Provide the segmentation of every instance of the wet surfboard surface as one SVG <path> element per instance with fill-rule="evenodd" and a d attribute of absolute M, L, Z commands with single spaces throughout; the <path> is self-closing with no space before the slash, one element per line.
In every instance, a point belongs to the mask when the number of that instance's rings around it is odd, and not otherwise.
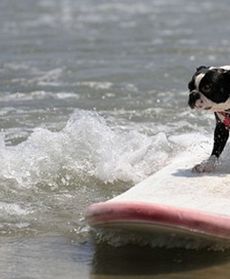
<path fill-rule="evenodd" d="M 87 209 L 86 216 L 89 224 L 95 228 L 114 230 L 119 230 L 127 232 L 131 232 L 146 233 L 156 235 L 173 236 L 173 239 L 178 238 L 186 238 L 206 240 L 213 243 L 217 242 L 226 243 L 226 247 L 230 242 L 230 175 L 225 168 L 218 167 L 216 172 L 200 174 L 191 172 L 191 169 L 201 158 L 190 152 L 185 152 L 176 158 L 168 165 L 162 169 L 118 196 L 105 202 L 97 203 L 92 205 Z"/>

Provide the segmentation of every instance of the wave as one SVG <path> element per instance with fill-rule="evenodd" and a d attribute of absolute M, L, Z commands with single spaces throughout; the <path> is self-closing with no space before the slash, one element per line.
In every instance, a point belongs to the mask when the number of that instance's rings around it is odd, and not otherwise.
<path fill-rule="evenodd" d="M 66 125 L 61 131 L 55 132 L 42 128 L 36 128 L 27 140 L 15 146 L 6 146 L 4 142 L 4 136 L 1 137 L 0 146 L 0 164 L 5 167 L 0 170 L 0 179 L 14 179 L 22 187 L 28 187 L 42 181 L 48 182 L 54 177 L 61 172 L 70 171 L 76 176 L 80 177 L 85 175 L 96 178 L 106 183 L 118 180 L 138 182 L 161 167 L 168 159 L 173 151 L 173 142 L 170 143 L 165 133 L 158 133 L 152 136 L 146 135 L 135 130 L 127 130 L 121 126 L 113 127 L 100 115 L 96 112 L 78 110 L 71 116 Z"/>

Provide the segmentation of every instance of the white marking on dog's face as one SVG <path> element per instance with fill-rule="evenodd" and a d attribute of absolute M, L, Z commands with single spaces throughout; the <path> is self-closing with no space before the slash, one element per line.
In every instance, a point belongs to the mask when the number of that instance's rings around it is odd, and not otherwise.
<path fill-rule="evenodd" d="M 229 98 L 226 102 L 217 104 L 218 103 L 215 103 L 211 101 L 210 101 L 212 104 L 212 108 L 211 106 L 210 111 L 215 112 L 219 112 L 223 111 L 228 110 L 230 109 L 230 101 Z"/>
<path fill-rule="evenodd" d="M 205 73 L 200 73 L 200 74 L 196 76 L 195 81 L 195 86 L 197 90 L 198 92 L 199 90 L 199 85 L 202 79 L 205 75 Z"/>
<path fill-rule="evenodd" d="M 200 97 L 197 101 L 196 99 L 195 106 L 195 108 L 199 110 L 209 110 L 211 111 L 214 106 L 214 103 L 206 97 L 201 93 L 200 92 Z"/>
<path fill-rule="evenodd" d="M 195 108 L 199 110 L 206 110 L 212 112 L 218 112 L 222 111 L 229 110 L 230 106 L 230 100 L 229 98 L 226 102 L 217 104 L 209 99 L 201 93 L 200 92 L 200 97 L 195 103 Z"/>

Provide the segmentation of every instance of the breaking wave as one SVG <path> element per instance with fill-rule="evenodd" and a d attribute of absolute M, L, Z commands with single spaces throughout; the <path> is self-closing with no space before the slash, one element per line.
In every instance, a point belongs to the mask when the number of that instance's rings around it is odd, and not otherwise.
<path fill-rule="evenodd" d="M 161 133 L 151 136 L 146 135 L 134 130 L 135 131 L 126 130 L 121 127 L 111 127 L 102 116 L 95 112 L 76 111 L 70 118 L 63 130 L 55 132 L 42 128 L 36 128 L 27 140 L 15 146 L 6 146 L 4 142 L 4 136 L 1 137 L 0 150 L 0 161 L 1 165 L 6 167 L 0 169 L 0 178 L 5 179 L 13 179 L 22 187 L 28 187 L 34 184 L 38 183 L 42 180 L 50 183 L 57 174 L 61 172 L 71 171 L 77 176 L 85 175 L 94 177 L 106 183 L 118 180 L 138 182 L 161 167 L 167 160 L 173 150 L 172 145 L 167 138 L 166 134 Z M 68 177 L 63 179 L 68 181 Z"/>

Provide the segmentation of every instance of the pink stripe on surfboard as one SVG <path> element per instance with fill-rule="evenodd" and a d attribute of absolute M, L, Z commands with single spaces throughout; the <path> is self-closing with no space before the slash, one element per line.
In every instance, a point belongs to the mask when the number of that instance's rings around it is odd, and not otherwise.
<path fill-rule="evenodd" d="M 102 202 L 91 205 L 88 209 L 86 215 L 88 221 L 90 225 L 95 227 L 99 226 L 102 227 L 111 224 L 120 223 L 124 223 L 126 222 L 130 224 L 139 222 L 149 224 L 158 225 L 181 229 L 186 231 L 200 234 L 225 240 L 230 240 L 230 217 L 196 210 L 179 208 L 165 205 L 136 202 Z"/>

